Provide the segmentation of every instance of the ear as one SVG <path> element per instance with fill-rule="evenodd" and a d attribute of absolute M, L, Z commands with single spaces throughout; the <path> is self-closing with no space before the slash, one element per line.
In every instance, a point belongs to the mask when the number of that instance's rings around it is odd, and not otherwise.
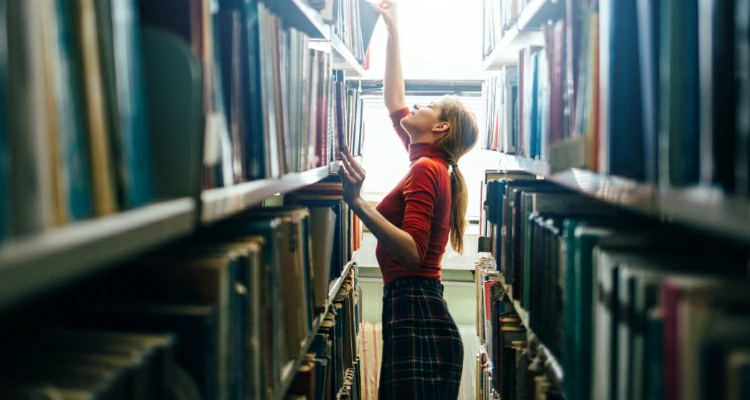
<path fill-rule="evenodd" d="M 445 133 L 450 127 L 450 123 L 448 122 L 441 121 L 433 127 L 431 131 L 434 133 Z"/>

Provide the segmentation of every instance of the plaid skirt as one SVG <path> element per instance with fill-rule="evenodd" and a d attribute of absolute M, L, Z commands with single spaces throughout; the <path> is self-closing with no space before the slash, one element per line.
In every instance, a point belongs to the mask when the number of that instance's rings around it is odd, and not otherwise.
<path fill-rule="evenodd" d="M 378 396 L 379 400 L 443 400 L 454 400 L 458 398 L 463 366 L 463 345 L 457 325 L 448 310 L 446 302 L 443 298 L 443 285 L 435 280 L 420 278 L 402 278 L 388 284 L 384 287 L 383 310 L 383 351 Z"/>

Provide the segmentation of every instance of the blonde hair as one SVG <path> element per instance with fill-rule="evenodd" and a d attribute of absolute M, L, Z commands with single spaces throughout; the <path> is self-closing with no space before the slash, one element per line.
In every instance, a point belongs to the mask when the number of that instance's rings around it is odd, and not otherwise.
<path fill-rule="evenodd" d="M 478 126 L 474 115 L 460 100 L 457 96 L 450 95 L 443 99 L 440 120 L 449 123 L 449 129 L 433 143 L 438 146 L 447 154 L 449 163 L 452 167 L 451 180 L 451 224 L 450 239 L 453 249 L 459 253 L 463 253 L 463 239 L 466 226 L 466 214 L 468 202 L 468 193 L 464 177 L 457 167 L 458 160 L 471 150 L 478 141 Z"/>

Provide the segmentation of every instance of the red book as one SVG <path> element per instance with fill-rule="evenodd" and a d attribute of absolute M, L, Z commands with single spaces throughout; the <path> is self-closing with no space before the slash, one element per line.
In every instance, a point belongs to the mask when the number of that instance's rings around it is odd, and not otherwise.
<path fill-rule="evenodd" d="M 551 89 L 552 93 L 551 98 L 552 102 L 551 106 L 550 131 L 550 139 L 551 143 L 556 143 L 564 140 L 564 115 L 565 97 L 563 92 L 565 73 L 564 56 L 565 46 L 565 20 L 560 20 L 554 25 L 552 36 L 552 45 L 553 51 L 551 52 L 552 70 Z"/>
<path fill-rule="evenodd" d="M 662 285 L 661 296 L 661 300 L 664 318 L 663 332 L 664 338 L 663 380 L 664 384 L 663 389 L 664 400 L 679 400 L 679 366 L 678 319 L 678 307 L 680 295 L 680 288 L 675 284 L 668 281 Z"/>

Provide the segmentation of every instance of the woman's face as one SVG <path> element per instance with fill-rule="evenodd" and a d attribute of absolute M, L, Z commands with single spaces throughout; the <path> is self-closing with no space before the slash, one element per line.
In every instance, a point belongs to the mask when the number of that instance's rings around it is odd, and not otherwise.
<path fill-rule="evenodd" d="M 413 142 L 431 142 L 445 131 L 442 126 L 447 123 L 440 120 L 442 105 L 439 103 L 432 102 L 426 105 L 415 104 L 412 108 L 410 114 L 401 120 L 401 124 L 411 138 Z"/>

